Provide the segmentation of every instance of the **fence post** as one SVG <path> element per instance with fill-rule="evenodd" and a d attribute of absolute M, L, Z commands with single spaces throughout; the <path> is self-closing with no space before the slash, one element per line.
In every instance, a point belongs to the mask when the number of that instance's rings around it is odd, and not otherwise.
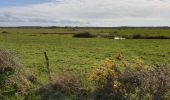
<path fill-rule="evenodd" d="M 44 52 L 45 59 L 46 61 L 46 65 L 49 77 L 49 80 L 52 81 L 51 72 L 50 67 L 49 60 L 48 56 L 46 52 Z"/>

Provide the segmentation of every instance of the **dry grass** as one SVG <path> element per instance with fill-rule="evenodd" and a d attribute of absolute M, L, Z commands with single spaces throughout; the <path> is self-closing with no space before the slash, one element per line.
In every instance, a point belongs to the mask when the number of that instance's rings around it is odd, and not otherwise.
<path fill-rule="evenodd" d="M 26 79 L 25 74 L 18 59 L 13 55 L 7 51 L 3 50 L 0 50 L 0 95 L 5 97 L 5 98 L 9 96 L 9 98 L 12 94 L 14 96 L 16 94 L 20 94 L 24 95 L 30 88 L 30 82 Z"/>
<path fill-rule="evenodd" d="M 7 70 L 15 70 L 19 68 L 20 66 L 20 64 L 17 58 L 15 57 L 10 53 L 4 50 L 0 50 L 0 72 L 3 72 Z"/>
<path fill-rule="evenodd" d="M 3 84 L 4 86 L 6 80 L 12 75 L 15 74 L 16 71 L 19 70 L 20 64 L 18 60 L 11 54 L 8 52 L 4 50 L 0 50 L 0 86 L 3 87 Z"/>
<path fill-rule="evenodd" d="M 38 92 L 39 97 L 41 100 L 45 100 L 50 98 L 53 99 L 57 99 L 61 100 L 61 99 L 65 100 L 66 99 L 65 97 L 73 96 L 73 97 L 75 96 L 77 98 L 81 98 L 81 100 L 84 100 L 84 98 L 87 98 L 88 94 L 87 94 L 88 92 L 83 88 L 81 80 L 77 75 L 70 72 L 65 72 L 62 74 L 58 74 L 54 76 L 53 77 L 53 81 L 50 83 L 39 89 Z"/>
<path fill-rule="evenodd" d="M 78 94 L 75 92 L 79 92 L 79 90 L 81 87 L 82 86 L 80 78 L 76 75 L 72 73 L 68 72 L 67 72 L 65 73 L 64 73 L 60 75 L 56 75 L 53 77 L 54 81 L 52 83 L 52 87 L 56 90 L 58 90 L 62 92 L 62 93 L 66 93 L 68 95 L 75 93 Z"/>

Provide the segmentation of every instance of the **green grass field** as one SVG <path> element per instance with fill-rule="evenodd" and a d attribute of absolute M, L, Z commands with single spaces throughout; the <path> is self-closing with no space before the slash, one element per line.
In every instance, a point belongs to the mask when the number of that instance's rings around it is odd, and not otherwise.
<path fill-rule="evenodd" d="M 67 70 L 76 72 L 80 74 L 83 74 L 89 71 L 92 66 L 97 63 L 104 59 L 109 57 L 113 57 L 117 54 L 119 53 L 123 53 L 123 55 L 128 57 L 130 59 L 133 57 L 137 57 L 142 59 L 148 63 L 150 64 L 157 63 L 165 64 L 169 64 L 170 60 L 170 40 L 135 40 L 131 39 L 123 40 L 116 40 L 101 38 L 96 38 L 84 39 L 74 38 L 73 39 L 71 35 L 56 35 L 46 34 L 48 35 L 38 34 L 39 33 L 46 32 L 50 32 L 52 33 L 60 31 L 62 30 L 61 29 L 57 30 L 58 29 L 49 30 L 51 29 L 32 29 L 34 30 L 28 29 L 8 29 L 10 30 L 6 30 L 11 34 L 0 34 L 0 48 L 9 50 L 17 55 L 20 59 L 23 64 L 23 68 L 24 67 L 29 69 L 40 76 L 45 69 L 43 52 L 47 52 L 49 56 L 51 66 L 53 70 Z M 127 34 L 131 32 L 131 31 L 138 32 L 136 31 L 141 31 L 136 29 L 132 30 L 128 29 Z M 167 32 L 170 30 L 158 30 L 158 32 Z M 150 29 L 149 32 L 154 30 Z M 61 31 L 66 32 L 66 30 Z M 146 30 L 142 30 L 142 32 L 145 31 Z M 98 31 L 100 30 L 96 30 L 96 32 Z M 156 29 L 155 34 L 157 31 Z M 148 32 L 147 30 L 146 33 Z"/>
<path fill-rule="evenodd" d="M 95 34 L 100 34 L 111 33 L 115 33 L 116 31 L 116 34 L 121 35 L 125 35 L 140 34 L 152 36 L 170 36 L 170 29 L 153 28 L 113 28 L 115 29 L 107 28 L 101 28 L 103 29 L 97 28 L 86 28 L 88 29 L 84 28 L 56 28 L 52 29 L 48 28 L 38 28 L 40 29 L 32 28 L 33 29 L 29 28 L 2 28 L 1 30 L 0 28 L 0 33 L 4 31 L 6 31 L 10 33 L 37 33 L 35 34 L 44 33 L 71 33 L 88 32 Z"/>
<path fill-rule="evenodd" d="M 166 64 L 170 65 L 170 40 L 146 40 L 142 39 L 140 40 L 136 39 L 118 40 L 109 39 L 103 38 L 73 38 L 72 35 L 68 35 L 38 34 L 43 32 L 54 33 L 58 32 L 63 33 L 72 33 L 68 30 L 60 29 L 0 29 L 0 49 L 8 50 L 13 53 L 19 58 L 22 63 L 23 68 L 31 72 L 36 75 L 39 81 L 45 84 L 48 79 L 47 73 L 45 65 L 45 61 L 43 52 L 47 51 L 50 61 L 50 65 L 53 72 L 62 71 L 72 71 L 78 74 L 83 77 L 83 76 L 91 71 L 92 66 L 99 63 L 106 58 L 114 58 L 117 54 L 121 53 L 130 60 L 131 59 L 136 57 L 142 59 L 148 64 Z M 119 30 L 118 32 L 126 34 L 141 33 L 141 34 L 152 33 L 164 35 L 166 36 L 170 36 L 170 30 L 163 30 L 143 29 L 145 30 L 139 29 L 128 29 L 126 30 Z M 103 32 L 103 33 L 115 31 L 110 29 L 102 30 L 89 29 L 87 30 L 78 30 L 78 32 L 83 31 L 88 31 L 96 33 Z M 1 31 L 6 31 L 10 34 L 2 34 Z"/>

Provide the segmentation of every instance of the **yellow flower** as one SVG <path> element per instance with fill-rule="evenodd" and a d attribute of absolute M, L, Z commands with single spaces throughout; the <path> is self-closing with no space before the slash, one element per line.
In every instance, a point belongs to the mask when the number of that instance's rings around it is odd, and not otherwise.
<path fill-rule="evenodd" d="M 148 65 L 144 65 L 143 67 L 144 69 L 148 69 L 150 67 Z"/>
<path fill-rule="evenodd" d="M 113 88 L 116 89 L 120 87 L 121 85 L 122 84 L 118 81 L 114 81 Z"/>
<path fill-rule="evenodd" d="M 145 63 L 143 61 L 137 58 L 138 59 L 134 59 L 134 63 L 138 65 L 143 65 Z"/>
<path fill-rule="evenodd" d="M 117 55 L 116 58 L 118 60 L 123 60 L 123 58 L 124 58 L 122 54 L 121 53 Z"/>

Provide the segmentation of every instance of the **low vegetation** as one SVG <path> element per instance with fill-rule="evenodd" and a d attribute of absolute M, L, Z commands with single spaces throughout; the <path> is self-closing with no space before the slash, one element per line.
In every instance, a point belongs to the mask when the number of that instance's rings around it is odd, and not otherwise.
<path fill-rule="evenodd" d="M 14 98 L 16 99 L 23 96 L 24 94 L 25 96 L 26 91 L 28 91 L 30 87 L 29 85 L 30 85 L 28 80 L 23 76 L 25 75 L 21 73 L 21 65 L 17 58 L 15 57 L 10 53 L 6 51 L 2 50 L 0 50 L 0 99 L 6 100 L 7 99 L 14 99 Z"/>
<path fill-rule="evenodd" d="M 170 98 L 170 94 L 169 96 L 170 90 L 170 75 L 169 71 L 167 67 L 158 65 L 154 65 L 151 67 L 147 65 L 142 61 L 138 59 L 135 59 L 131 61 L 124 60 L 123 56 L 122 55 L 118 55 L 116 60 L 112 60 L 108 59 L 103 62 L 105 63 L 103 63 L 97 67 L 95 69 L 91 75 L 90 76 L 90 80 L 94 81 L 95 83 L 95 90 L 94 99 L 97 100 L 99 99 L 104 100 L 111 100 L 109 99 L 116 100 L 131 100 L 135 99 L 140 100 L 169 100 Z"/>
<path fill-rule="evenodd" d="M 15 72 L 16 71 L 20 69 L 19 66 L 20 68 L 20 64 L 16 59 L 16 58 L 11 55 L 11 54 L 6 51 L 2 50 L 0 50 L 0 85 L 3 86 L 3 84 L 7 79 L 10 75 L 14 74 Z"/>
<path fill-rule="evenodd" d="M 170 98 L 170 77 L 169 68 L 165 66 L 157 65 L 150 66 L 146 64 L 141 60 L 137 58 L 130 60 L 130 61 L 125 59 L 121 54 L 119 54 L 113 59 L 108 59 L 104 60 L 100 65 L 94 66 L 92 71 L 87 74 L 87 78 L 84 82 L 88 82 L 90 83 L 88 84 L 92 86 L 85 87 L 83 86 L 83 82 L 79 76 L 78 78 L 78 75 L 68 72 L 64 72 L 60 74 L 53 76 L 53 81 L 49 82 L 50 83 L 46 85 L 41 87 L 33 93 L 37 95 L 28 95 L 29 99 L 39 99 L 43 100 L 52 99 L 66 100 L 64 99 L 83 100 L 131 100 L 135 99 L 140 100 L 169 100 Z"/>
<path fill-rule="evenodd" d="M 130 37 L 133 39 L 170 39 L 170 37 L 166 36 L 150 36 L 138 34 L 135 34 Z"/>
<path fill-rule="evenodd" d="M 77 76 L 79 75 L 76 75 L 70 72 L 63 72 L 65 73 L 58 74 L 53 76 L 53 81 L 49 83 L 48 84 L 41 87 L 37 90 L 35 91 L 37 95 L 34 96 L 34 99 L 39 99 L 43 100 L 52 99 L 57 99 L 61 100 L 60 99 L 64 100 L 69 98 L 76 99 L 76 100 L 82 98 L 80 99 L 86 98 L 87 94 L 87 91 L 83 88 L 83 84 L 80 77 Z M 32 98 L 30 94 L 29 98 Z"/>
<path fill-rule="evenodd" d="M 114 38 L 116 35 L 117 34 L 109 33 L 105 34 L 107 33 L 103 34 L 99 34 L 99 37 L 103 38 L 114 39 Z"/>
<path fill-rule="evenodd" d="M 2 31 L 2 34 L 8 34 L 8 32 L 6 31 Z"/>
<path fill-rule="evenodd" d="M 83 33 L 78 33 L 74 35 L 73 36 L 73 37 L 78 38 L 92 38 L 96 37 L 96 36 L 88 32 L 81 32 Z"/>

